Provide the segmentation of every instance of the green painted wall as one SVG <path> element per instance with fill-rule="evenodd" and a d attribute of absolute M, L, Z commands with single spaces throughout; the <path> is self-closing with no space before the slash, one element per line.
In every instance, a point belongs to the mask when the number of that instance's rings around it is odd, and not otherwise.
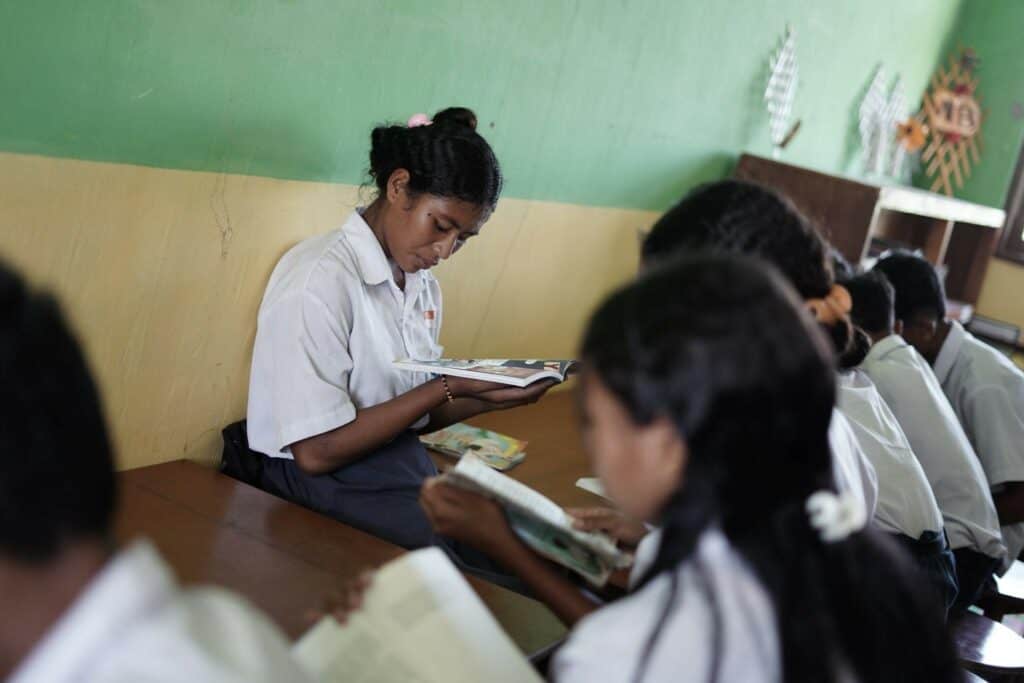
<path fill-rule="evenodd" d="M 981 163 L 972 170 L 972 176 L 956 194 L 964 199 L 998 207 L 1003 206 L 1024 135 L 1024 3 L 1019 0 L 968 0 L 964 5 L 957 27 L 953 34 L 955 44 L 973 47 L 981 61 L 978 69 L 979 93 L 986 116 L 982 131 L 983 139 Z M 1019 103 L 1021 108 L 1018 114 L 1014 114 L 1014 103 Z"/>
<path fill-rule="evenodd" d="M 796 110 L 804 125 L 784 159 L 832 172 L 856 171 L 855 141 L 849 136 L 860 95 L 879 61 L 904 75 L 909 96 L 916 101 L 953 28 L 961 0 L 463 0 L 84 0 L 0 0 L 0 150 L 191 169 L 220 170 L 288 178 L 363 182 L 370 124 L 456 103 L 475 107 L 505 166 L 510 196 L 625 207 L 662 208 L 693 183 L 723 175 L 739 151 L 770 152 L 760 99 L 767 59 L 788 21 L 797 29 L 803 79 Z"/>

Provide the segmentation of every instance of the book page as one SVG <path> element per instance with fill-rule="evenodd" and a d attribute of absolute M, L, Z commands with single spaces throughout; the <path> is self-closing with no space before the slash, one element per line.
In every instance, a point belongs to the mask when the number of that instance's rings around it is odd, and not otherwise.
<path fill-rule="evenodd" d="M 566 552 L 571 552 L 565 545 L 577 544 L 595 554 L 605 563 L 612 567 L 628 566 L 630 562 L 628 555 L 621 552 L 609 537 L 598 533 L 583 532 L 574 528 L 572 519 L 564 509 L 540 493 L 513 479 L 490 469 L 471 454 L 467 454 L 444 477 L 455 485 L 462 486 L 497 499 L 510 511 L 526 515 L 551 526 L 560 533 L 541 534 L 537 528 L 525 529 L 516 529 L 520 536 L 539 552 L 561 563 Z M 540 545 L 533 543 L 544 539 L 558 543 Z M 571 564 L 565 564 L 572 568 L 577 568 Z M 591 579 L 590 573 L 583 573 Z"/>
<path fill-rule="evenodd" d="M 559 381 L 564 381 L 566 374 L 577 362 L 570 360 L 523 360 L 501 359 L 452 359 L 444 358 L 436 360 L 399 359 L 393 362 L 393 367 L 400 370 L 449 375 L 495 382 L 516 386 L 524 387 L 543 378 L 549 378 Z"/>
<path fill-rule="evenodd" d="M 574 485 L 579 488 L 587 491 L 605 499 L 605 500 L 609 500 L 602 482 L 596 477 L 584 477 L 578 479 Z"/>
<path fill-rule="evenodd" d="M 294 646 L 293 652 L 301 665 L 320 680 L 359 683 L 375 683 L 387 681 L 407 681 L 415 683 L 475 683 L 479 681 L 512 682 L 541 680 L 463 577 L 440 549 L 430 548 L 410 553 L 388 564 L 377 573 L 364 599 L 363 607 L 351 615 L 346 626 L 339 626 L 333 618 L 324 618 Z"/>
<path fill-rule="evenodd" d="M 514 479 L 491 470 L 473 455 L 467 453 L 450 472 L 455 475 L 464 477 L 467 483 L 476 484 L 481 491 L 497 498 L 500 502 L 520 508 L 541 520 L 560 527 L 571 528 L 572 521 L 562 508 L 545 496 Z"/>

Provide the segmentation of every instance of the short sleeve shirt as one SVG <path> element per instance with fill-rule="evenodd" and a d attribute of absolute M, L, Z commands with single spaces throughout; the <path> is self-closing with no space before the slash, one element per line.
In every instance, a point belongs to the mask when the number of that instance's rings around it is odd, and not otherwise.
<path fill-rule="evenodd" d="M 980 459 L 990 486 L 996 491 L 1003 485 L 1012 482 L 1024 482 L 1024 374 L 1005 356 L 967 332 L 959 323 L 954 322 L 936 360 L 935 373 Z M 1004 568 L 1016 558 L 1024 547 L 1024 523 L 1002 526 L 1003 537 L 1009 552 Z"/>
<path fill-rule="evenodd" d="M 579 622 L 552 662 L 551 679 L 560 683 L 633 680 L 651 634 L 665 608 L 670 611 L 655 646 L 649 655 L 644 681 L 706 681 L 713 667 L 715 603 L 721 619 L 722 646 L 719 663 L 719 681 L 781 681 L 782 665 L 773 603 L 754 573 L 721 532 L 710 528 L 702 534 L 694 555 L 676 568 L 678 589 L 670 604 L 671 573 L 663 572 L 634 593 L 602 607 Z M 633 575 L 645 572 L 653 560 L 661 538 L 657 530 L 646 536 L 639 547 Z"/>
<path fill-rule="evenodd" d="M 442 319 L 442 298 L 438 282 L 427 270 L 406 274 L 404 292 L 394 281 L 391 264 L 369 225 L 356 210 L 339 230 L 305 240 L 286 253 L 273 271 L 259 310 L 250 379 L 248 409 L 248 435 L 251 448 L 273 457 L 291 458 L 290 444 L 340 427 L 354 420 L 358 411 L 386 402 L 429 380 L 429 375 L 398 371 L 391 364 L 401 358 L 436 359 L 442 356 L 439 336 Z M 425 427 L 429 416 L 422 416 L 411 428 Z"/>
<path fill-rule="evenodd" d="M 931 488 L 919 462 L 896 418 L 867 375 L 857 369 L 840 374 L 837 397 L 838 407 L 849 420 L 860 445 L 876 471 L 878 483 L 878 502 L 874 519 L 875 525 L 887 532 L 901 534 L 917 540 L 924 531 L 942 532 L 943 520 Z"/>
<path fill-rule="evenodd" d="M 981 463 L 928 362 L 899 335 L 891 335 L 874 344 L 861 366 L 871 378 L 900 423 L 926 474 L 942 513 L 952 549 L 967 548 L 994 558 L 1002 557 L 1005 552 L 996 512 Z"/>
<path fill-rule="evenodd" d="M 828 432 L 828 436 L 832 457 L 832 466 L 837 488 L 840 492 L 849 492 L 864 502 L 865 510 L 868 519 L 872 519 L 875 514 L 878 501 L 878 476 L 873 466 L 865 454 L 848 419 L 839 409 L 834 408 Z"/>

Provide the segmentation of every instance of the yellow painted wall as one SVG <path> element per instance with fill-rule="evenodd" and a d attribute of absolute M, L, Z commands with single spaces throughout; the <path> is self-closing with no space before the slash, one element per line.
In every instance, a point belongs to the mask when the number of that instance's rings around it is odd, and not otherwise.
<path fill-rule="evenodd" d="M 983 315 L 1012 323 L 1024 329 L 1024 267 L 999 258 L 993 258 L 989 266 L 977 307 L 979 312 Z"/>
<path fill-rule="evenodd" d="M 0 154 L 0 257 L 18 267 L 36 283 L 53 289 L 63 301 L 86 347 L 103 393 L 123 469 L 185 457 L 209 463 L 219 458 L 221 426 L 244 415 L 256 311 L 271 269 L 286 249 L 305 237 L 336 228 L 359 201 L 360 189 L 353 186 Z M 446 312 L 442 339 L 449 354 L 459 356 L 564 356 L 572 354 L 589 311 L 609 289 L 636 273 L 638 229 L 649 227 L 657 213 L 505 199 L 480 237 L 454 259 L 436 269 L 445 292 Z"/>
<path fill-rule="evenodd" d="M 977 307 L 979 314 L 1015 324 L 1024 330 L 1024 267 L 1003 259 L 993 258 L 987 272 Z M 1024 354 L 1017 353 L 1013 360 L 1024 369 Z"/>

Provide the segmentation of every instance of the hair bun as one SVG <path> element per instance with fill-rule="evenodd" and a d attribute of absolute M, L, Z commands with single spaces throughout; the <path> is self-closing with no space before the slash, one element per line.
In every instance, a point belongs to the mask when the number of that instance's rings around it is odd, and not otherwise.
<path fill-rule="evenodd" d="M 463 107 L 450 107 L 436 113 L 433 117 L 433 125 L 438 126 L 443 126 L 449 128 L 465 128 L 475 132 L 477 126 L 477 118 L 474 112 L 470 109 Z"/>

